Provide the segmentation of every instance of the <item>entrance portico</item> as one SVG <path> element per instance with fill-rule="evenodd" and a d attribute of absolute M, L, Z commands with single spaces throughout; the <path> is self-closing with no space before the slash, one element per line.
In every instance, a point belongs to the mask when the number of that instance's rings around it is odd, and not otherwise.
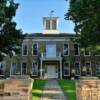
<path fill-rule="evenodd" d="M 40 59 L 40 78 L 48 78 L 46 79 L 51 78 L 58 78 L 62 79 L 62 58 L 60 57 L 51 58 L 53 57 L 48 58 L 42 57 Z M 45 63 L 44 64 L 44 62 L 45 62 Z"/>

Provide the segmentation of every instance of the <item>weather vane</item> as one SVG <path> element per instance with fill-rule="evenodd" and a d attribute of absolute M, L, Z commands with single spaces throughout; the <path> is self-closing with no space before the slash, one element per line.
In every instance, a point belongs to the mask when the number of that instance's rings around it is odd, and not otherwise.
<path fill-rule="evenodd" d="M 52 17 L 54 12 L 54 10 L 51 10 L 50 13 L 50 17 Z"/>

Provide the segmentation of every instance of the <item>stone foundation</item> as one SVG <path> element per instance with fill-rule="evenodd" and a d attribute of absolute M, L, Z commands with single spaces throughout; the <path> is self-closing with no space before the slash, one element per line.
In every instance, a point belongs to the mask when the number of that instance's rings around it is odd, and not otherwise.
<path fill-rule="evenodd" d="M 32 80 L 30 79 L 25 79 L 27 80 L 21 79 L 10 79 L 6 80 L 0 80 L 0 100 L 32 100 L 32 91 L 31 93 L 32 89 Z"/>
<path fill-rule="evenodd" d="M 77 96 L 77 100 L 100 100 L 100 80 L 93 78 L 95 79 L 89 79 L 85 78 L 87 79 L 84 78 L 83 80 L 80 80 L 76 82 L 76 90 Z"/>

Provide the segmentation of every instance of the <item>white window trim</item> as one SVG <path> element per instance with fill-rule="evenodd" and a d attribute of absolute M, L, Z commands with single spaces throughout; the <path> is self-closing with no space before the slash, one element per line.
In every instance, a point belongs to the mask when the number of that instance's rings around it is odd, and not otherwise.
<path fill-rule="evenodd" d="M 38 62 L 34 61 L 32 63 L 32 76 L 38 76 Z M 37 75 L 33 75 L 33 63 L 36 62 L 37 64 Z"/>
<path fill-rule="evenodd" d="M 69 67 L 69 74 L 67 75 L 64 74 L 64 76 L 70 76 L 70 62 L 68 60 L 68 62 L 64 62 L 64 67 L 65 65 L 65 63 L 68 63 Z M 64 72 L 64 68 L 63 69 L 63 74 Z"/>
<path fill-rule="evenodd" d="M 27 45 L 28 43 L 27 50 L 27 54 L 25 55 L 23 55 L 23 46 L 25 43 L 22 43 L 22 56 L 28 56 L 29 44 L 28 42 Z"/>
<path fill-rule="evenodd" d="M 75 67 L 75 63 L 79 63 L 79 74 L 76 74 L 75 72 L 75 76 L 81 76 L 81 63 L 79 61 L 75 61 L 74 64 L 74 69 Z M 75 69 L 75 71 L 76 71 L 76 70 Z"/>
<path fill-rule="evenodd" d="M 15 62 L 11 62 L 10 74 L 10 76 L 15 76 L 17 75 L 13 75 L 12 72 L 12 64 L 15 63 L 16 63 L 16 67 L 17 67 L 17 63 Z"/>
<path fill-rule="evenodd" d="M 92 75 L 92 70 L 91 61 L 86 61 L 85 64 L 86 67 L 86 63 L 90 63 L 91 73 L 91 77 Z M 87 74 L 87 70 L 86 73 L 87 77 L 88 75 Z"/>
<path fill-rule="evenodd" d="M 97 74 L 98 71 L 96 70 L 96 76 L 100 76 L 100 74 Z M 97 69 L 96 63 L 99 63 L 100 65 L 100 61 L 99 61 L 95 63 L 96 68 Z"/>
<path fill-rule="evenodd" d="M 65 56 L 69 56 L 69 43 L 64 43 L 63 46 L 63 55 Z M 68 55 L 64 55 L 64 44 L 68 44 Z"/>
<path fill-rule="evenodd" d="M 35 42 L 35 43 L 32 44 L 32 56 L 38 56 L 39 50 L 39 44 Z M 38 48 L 37 53 L 38 51 L 37 55 L 34 55 L 33 52 L 33 45 L 36 44 L 37 44 Z"/>
<path fill-rule="evenodd" d="M 74 43 L 74 46 L 76 44 L 78 45 L 78 55 L 76 55 L 74 54 L 74 56 L 80 56 L 80 47 L 79 47 L 79 44 L 76 43 Z M 74 50 L 74 51 L 76 51 Z M 75 52 L 74 52 L 75 53 Z"/>
<path fill-rule="evenodd" d="M 26 76 L 27 74 L 27 63 L 26 62 L 22 62 L 21 65 L 21 75 Z M 25 63 L 26 63 L 26 75 L 22 74 L 22 64 Z"/>

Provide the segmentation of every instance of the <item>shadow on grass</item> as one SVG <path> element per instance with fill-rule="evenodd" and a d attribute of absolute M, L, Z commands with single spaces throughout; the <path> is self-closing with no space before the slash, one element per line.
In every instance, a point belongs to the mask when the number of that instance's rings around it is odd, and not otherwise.
<path fill-rule="evenodd" d="M 66 95 L 68 99 L 69 100 L 76 100 L 76 92 L 75 81 L 71 80 L 60 80 L 58 81 L 61 87 Z"/>
<path fill-rule="evenodd" d="M 39 100 L 41 96 L 42 91 L 45 84 L 45 80 L 35 79 L 33 83 L 32 94 L 32 100 Z"/>

